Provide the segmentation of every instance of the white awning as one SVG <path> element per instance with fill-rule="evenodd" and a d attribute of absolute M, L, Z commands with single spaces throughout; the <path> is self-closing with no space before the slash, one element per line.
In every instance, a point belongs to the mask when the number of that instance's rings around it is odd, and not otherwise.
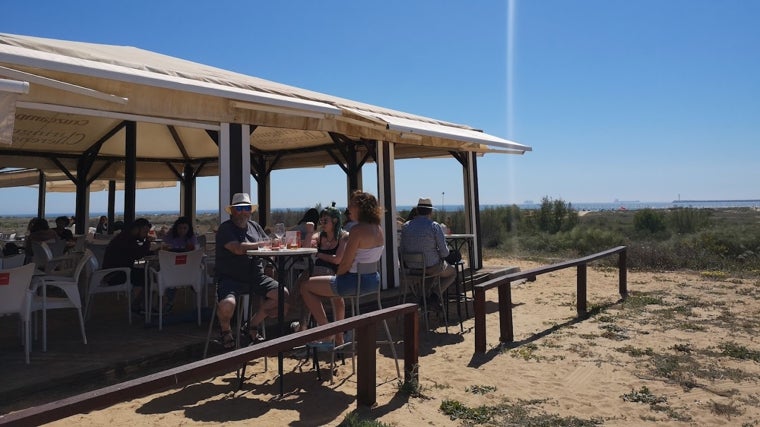
<path fill-rule="evenodd" d="M 396 131 L 408 135 L 419 135 L 456 140 L 486 145 L 495 149 L 490 152 L 495 151 L 512 154 L 523 154 L 527 151 L 532 151 L 532 147 L 504 139 L 473 129 L 453 126 L 449 125 L 393 116 L 351 108 L 345 108 L 346 110 L 374 121 L 385 124 L 388 130 Z"/>

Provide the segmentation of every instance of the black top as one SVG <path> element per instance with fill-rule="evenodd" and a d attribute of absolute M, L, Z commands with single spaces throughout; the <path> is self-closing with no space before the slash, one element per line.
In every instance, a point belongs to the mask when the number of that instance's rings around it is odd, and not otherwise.
<path fill-rule="evenodd" d="M 337 243 L 334 248 L 330 249 L 323 249 L 321 246 L 322 237 L 325 236 L 324 232 L 320 235 L 318 247 L 318 253 L 322 253 L 330 255 L 335 255 L 339 246 Z M 313 265 L 318 266 L 326 267 L 330 269 L 335 273 L 337 272 L 338 265 L 323 260 L 318 258 Z"/>
<path fill-rule="evenodd" d="M 237 227 L 231 220 L 227 220 L 220 225 L 216 234 L 216 240 L 215 244 L 216 248 L 215 273 L 218 278 L 228 278 L 240 281 L 247 282 L 251 280 L 252 276 L 263 274 L 264 268 L 261 259 L 257 257 L 251 257 L 247 255 L 238 255 L 231 252 L 224 247 L 226 243 L 233 241 L 241 242 L 257 242 L 266 238 L 266 233 L 259 224 L 253 221 L 248 221 L 246 228 Z"/>

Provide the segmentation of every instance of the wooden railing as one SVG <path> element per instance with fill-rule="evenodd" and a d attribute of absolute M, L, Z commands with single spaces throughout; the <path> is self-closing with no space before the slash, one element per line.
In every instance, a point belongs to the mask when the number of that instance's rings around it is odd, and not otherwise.
<path fill-rule="evenodd" d="M 239 349 L 143 377 L 13 413 L 0 416 L 0 424 L 19 425 L 40 425 L 81 413 L 104 408 L 114 404 L 151 394 L 170 387 L 176 387 L 195 381 L 202 380 L 237 369 L 243 364 L 263 356 L 272 356 L 319 339 L 332 336 L 339 332 L 355 329 L 357 340 L 357 405 L 372 406 L 376 400 L 376 329 L 379 322 L 402 315 L 404 328 L 404 381 L 416 383 L 419 352 L 419 316 L 416 304 L 403 304 L 359 315 L 318 327 L 266 341 L 253 346 Z"/>
<path fill-rule="evenodd" d="M 615 254 L 619 255 L 618 261 L 619 277 L 619 292 L 622 298 L 627 297 L 626 246 L 621 246 L 580 258 L 520 272 L 508 274 L 474 286 L 475 334 L 475 353 L 486 353 L 486 291 L 493 288 L 498 288 L 498 304 L 500 324 L 500 342 L 510 342 L 514 340 L 512 313 L 511 282 L 524 279 L 532 280 L 539 275 L 571 267 L 577 267 L 577 301 L 576 306 L 578 317 L 584 316 L 587 312 L 587 266 L 589 262 Z"/>

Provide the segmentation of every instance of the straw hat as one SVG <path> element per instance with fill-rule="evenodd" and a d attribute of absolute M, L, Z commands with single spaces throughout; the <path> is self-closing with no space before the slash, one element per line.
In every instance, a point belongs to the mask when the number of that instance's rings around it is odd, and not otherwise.
<path fill-rule="evenodd" d="M 417 206 L 417 208 L 422 208 L 435 209 L 432 204 L 432 202 L 430 198 L 419 198 Z"/>
<path fill-rule="evenodd" d="M 251 206 L 251 213 L 257 209 L 257 205 L 252 205 L 250 197 L 247 193 L 235 193 L 232 198 L 231 204 L 225 208 L 227 213 L 231 214 L 232 208 L 236 206 L 247 206 L 245 205 Z"/>

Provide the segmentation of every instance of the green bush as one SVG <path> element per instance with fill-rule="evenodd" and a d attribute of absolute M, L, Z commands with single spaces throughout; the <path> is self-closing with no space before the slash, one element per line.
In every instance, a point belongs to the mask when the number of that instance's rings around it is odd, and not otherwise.
<path fill-rule="evenodd" d="M 710 211 L 706 209 L 684 208 L 677 208 L 669 212 L 667 217 L 669 226 L 675 233 L 682 234 L 693 233 L 709 225 Z"/>
<path fill-rule="evenodd" d="M 638 211 L 634 215 L 634 230 L 641 232 L 647 232 L 651 234 L 656 234 L 666 230 L 665 215 L 662 213 L 650 208 L 646 208 Z"/>

